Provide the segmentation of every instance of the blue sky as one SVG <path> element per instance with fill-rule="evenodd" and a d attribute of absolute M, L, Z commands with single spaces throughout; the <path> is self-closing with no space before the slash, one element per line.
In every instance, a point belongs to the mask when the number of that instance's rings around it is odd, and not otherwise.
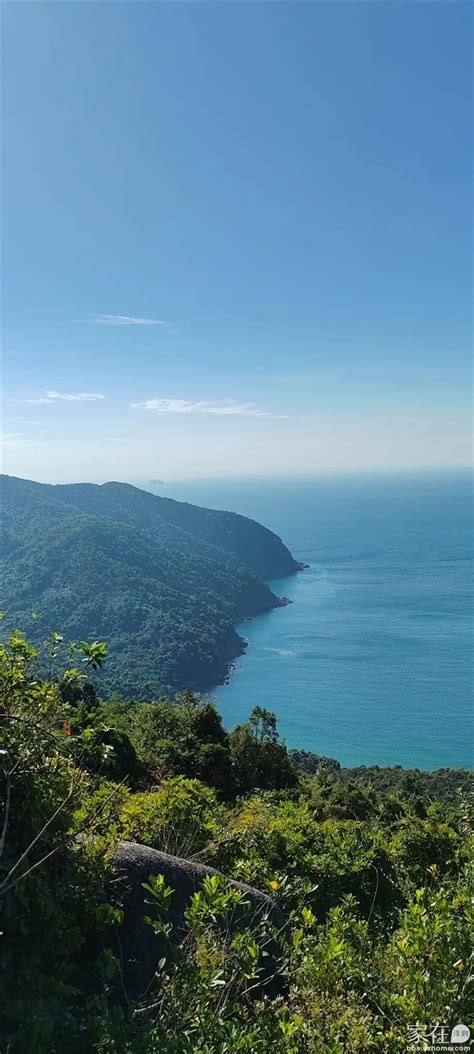
<path fill-rule="evenodd" d="M 470 444 L 470 132 L 471 126 L 470 5 L 462 3 L 412 3 L 9 3 L 5 11 L 4 133 L 5 183 L 3 364 L 5 471 L 44 480 L 175 478 L 252 475 L 467 464 Z"/>

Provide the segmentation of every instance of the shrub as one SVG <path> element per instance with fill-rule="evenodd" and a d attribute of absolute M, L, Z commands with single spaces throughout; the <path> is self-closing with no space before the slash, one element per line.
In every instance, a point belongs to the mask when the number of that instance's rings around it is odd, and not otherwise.
<path fill-rule="evenodd" d="M 219 812 L 214 791 L 195 780 L 178 776 L 165 781 L 158 790 L 131 795 L 125 804 L 120 817 L 119 830 L 122 838 L 138 842 L 173 855 L 189 856 L 204 848 L 217 833 Z"/>

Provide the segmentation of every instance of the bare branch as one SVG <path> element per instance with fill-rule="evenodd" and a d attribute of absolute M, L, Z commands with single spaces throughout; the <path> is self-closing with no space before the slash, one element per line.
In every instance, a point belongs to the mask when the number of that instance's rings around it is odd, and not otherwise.
<path fill-rule="evenodd" d="M 0 885 L 0 895 L 3 895 L 12 877 L 18 868 L 34 847 L 43 836 L 60 813 L 71 799 L 75 789 L 74 775 L 68 793 L 57 808 L 42 827 L 38 833 L 12 867 L 4 880 Z"/>
<path fill-rule="evenodd" d="M 2 829 L 2 833 L 0 839 L 0 860 L 3 855 L 4 850 L 9 819 L 11 796 L 11 777 L 10 772 L 6 772 L 6 795 L 4 817 Z"/>

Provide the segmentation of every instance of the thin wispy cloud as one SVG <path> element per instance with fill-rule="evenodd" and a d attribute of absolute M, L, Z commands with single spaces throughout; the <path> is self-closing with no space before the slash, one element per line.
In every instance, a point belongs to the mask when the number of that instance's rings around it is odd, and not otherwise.
<path fill-rule="evenodd" d="M 202 415 L 225 416 L 260 417 L 270 417 L 274 416 L 285 417 L 289 415 L 274 415 L 266 411 L 261 411 L 254 403 L 240 403 L 224 401 L 194 401 L 179 399 L 150 398 L 141 402 L 131 403 L 130 408 L 134 410 L 139 410 L 168 415 L 189 415 L 193 414 Z"/>
<path fill-rule="evenodd" d="M 36 447 L 46 445 L 44 441 L 39 441 L 21 432 L 16 432 L 14 433 L 6 433 L 2 435 L 0 441 L 5 450 L 27 447 Z"/>
<path fill-rule="evenodd" d="M 34 425 L 36 426 L 38 422 L 37 419 L 27 418 L 21 415 L 9 415 L 4 417 L 4 422 L 19 422 L 23 425 Z M 7 400 L 10 402 L 12 400 Z"/>
<path fill-rule="evenodd" d="M 172 324 L 160 319 L 153 319 L 120 315 L 110 314 L 101 314 L 86 320 L 80 320 L 95 324 L 113 326 L 162 326 L 173 329 Z"/>
<path fill-rule="evenodd" d="M 26 399 L 26 403 L 33 405 L 42 405 L 51 404 L 59 402 L 93 402 L 99 400 L 103 400 L 108 397 L 99 393 L 67 393 L 48 390 L 42 396 Z"/>

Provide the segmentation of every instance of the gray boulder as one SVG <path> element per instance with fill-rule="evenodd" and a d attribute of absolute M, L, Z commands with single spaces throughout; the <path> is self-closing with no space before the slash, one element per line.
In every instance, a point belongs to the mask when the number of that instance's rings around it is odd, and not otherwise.
<path fill-rule="evenodd" d="M 119 899 L 124 912 L 124 920 L 119 932 L 121 949 L 123 982 L 127 996 L 135 1000 L 146 991 L 151 984 L 161 958 L 169 953 L 161 936 L 157 936 L 152 927 L 143 921 L 144 916 L 153 914 L 153 908 L 145 902 L 149 897 L 142 885 L 151 876 L 163 875 L 166 882 L 174 890 L 167 919 L 173 924 L 173 942 L 179 943 L 185 932 L 184 914 L 194 893 L 200 888 L 205 877 L 220 874 L 214 868 L 167 854 L 137 843 L 122 841 L 113 857 L 110 883 L 115 899 Z M 250 907 L 235 909 L 227 923 L 230 933 L 245 926 L 257 926 L 263 920 L 268 920 L 277 934 L 283 934 L 288 921 L 273 900 L 260 891 L 241 883 L 226 880 L 226 884 L 243 892 Z M 280 950 L 277 939 L 266 937 L 263 941 L 267 955 L 263 959 L 265 966 L 260 978 L 259 992 L 272 994 L 281 989 L 281 984 L 275 976 Z"/>

